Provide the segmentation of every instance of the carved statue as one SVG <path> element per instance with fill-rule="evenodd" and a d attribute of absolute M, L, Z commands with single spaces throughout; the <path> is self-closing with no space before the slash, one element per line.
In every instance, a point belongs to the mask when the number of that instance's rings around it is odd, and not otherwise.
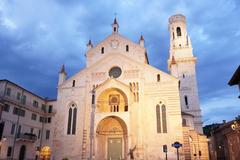
<path fill-rule="evenodd" d="M 133 160 L 134 160 L 134 154 L 133 153 L 136 148 L 136 144 L 134 147 L 134 148 L 131 149 L 130 147 L 128 155 L 130 155 L 130 159 Z"/>

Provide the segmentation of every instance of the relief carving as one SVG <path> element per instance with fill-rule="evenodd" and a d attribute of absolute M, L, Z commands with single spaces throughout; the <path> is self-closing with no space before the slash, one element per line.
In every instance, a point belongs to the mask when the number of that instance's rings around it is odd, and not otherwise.
<path fill-rule="evenodd" d="M 94 72 L 96 73 L 92 73 L 92 80 L 104 80 L 104 79 L 106 76 L 106 72 Z"/>
<path fill-rule="evenodd" d="M 124 73 L 124 77 L 127 78 L 138 78 L 139 76 L 139 70 L 125 70 Z"/>

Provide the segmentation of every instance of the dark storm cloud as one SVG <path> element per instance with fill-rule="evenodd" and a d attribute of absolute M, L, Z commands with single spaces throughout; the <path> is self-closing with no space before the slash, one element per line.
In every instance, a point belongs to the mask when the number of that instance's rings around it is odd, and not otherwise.
<path fill-rule="evenodd" d="M 239 64 L 240 60 L 239 56 L 240 52 L 239 42 L 240 40 L 240 22 L 238 21 L 240 13 L 240 4 L 238 0 L 208 0 L 196 1 L 188 0 L 184 1 L 174 0 L 166 0 L 164 1 L 154 0 L 150 2 L 141 0 L 119 0 L 115 1 L 109 0 L 95 1 L 91 0 L 87 1 L 71 0 L 43 0 L 39 1 L 33 0 L 12 1 L 2 0 L 0 4 L 0 78 L 5 78 L 17 83 L 43 96 L 56 97 L 56 92 L 57 76 L 60 67 L 64 62 L 69 76 L 73 75 L 85 66 L 85 59 L 84 54 L 86 50 L 86 44 L 90 37 L 95 45 L 111 33 L 111 25 L 116 12 L 120 28 L 120 32 L 123 36 L 127 37 L 137 43 L 141 34 L 144 35 L 150 63 L 154 66 L 166 72 L 167 72 L 167 63 L 169 43 L 168 25 L 168 17 L 174 14 L 179 13 L 186 15 L 188 30 L 194 50 L 194 54 L 198 57 L 197 69 L 197 73 L 201 104 L 206 123 L 217 121 L 216 115 L 221 119 L 225 119 L 229 120 L 237 115 L 240 111 L 239 104 L 236 102 L 237 88 L 227 86 L 228 81 Z M 219 116 L 228 108 L 228 112 L 226 116 Z M 212 112 L 217 110 L 218 114 L 213 116 Z M 217 103 L 220 99 L 222 103 Z"/>

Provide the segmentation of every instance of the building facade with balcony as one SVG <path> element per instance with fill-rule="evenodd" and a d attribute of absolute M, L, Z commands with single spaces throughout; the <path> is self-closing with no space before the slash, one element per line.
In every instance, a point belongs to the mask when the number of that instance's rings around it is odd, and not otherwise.
<path fill-rule="evenodd" d="M 48 100 L 41 97 L 8 80 L 0 80 L 0 89 L 1 111 L 1 122 L 2 126 L 0 150 L 0 159 L 17 159 L 21 160 L 30 159 L 36 159 L 39 155 L 40 148 L 44 146 L 48 146 L 52 147 L 52 131 L 51 125 L 54 119 L 54 101 Z"/>
<path fill-rule="evenodd" d="M 112 25 L 112 33 L 97 45 L 93 46 L 91 39 L 87 45 L 86 60 L 86 67 L 70 78 L 66 79 L 67 74 L 63 65 L 59 73 L 58 90 L 56 104 L 57 113 L 55 117 L 55 129 L 53 140 L 53 157 L 58 160 L 65 158 L 73 160 L 83 159 L 108 160 L 118 160 L 122 159 L 126 160 L 133 158 L 139 160 L 156 160 L 165 158 L 165 154 L 162 149 L 163 145 L 167 146 L 168 154 L 168 159 L 172 160 L 177 158 L 177 150 L 171 145 L 175 142 L 183 143 L 183 147 L 179 149 L 181 159 L 197 159 L 208 160 L 208 155 L 207 138 L 202 135 L 202 123 L 201 112 L 198 100 L 198 93 L 195 69 L 196 58 L 192 52 L 191 42 L 186 29 L 186 21 L 184 15 L 175 15 L 169 18 L 170 46 L 169 53 L 168 66 L 170 73 L 166 73 L 150 65 L 148 60 L 147 51 L 144 45 L 144 38 L 141 36 L 138 43 L 133 42 L 119 34 L 119 25 L 115 19 Z"/>

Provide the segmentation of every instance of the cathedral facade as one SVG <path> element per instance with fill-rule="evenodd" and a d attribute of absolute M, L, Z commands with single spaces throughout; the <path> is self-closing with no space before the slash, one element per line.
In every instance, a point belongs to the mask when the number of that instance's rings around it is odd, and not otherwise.
<path fill-rule="evenodd" d="M 195 68 L 196 58 L 192 52 L 191 42 L 187 32 L 185 17 L 180 14 L 169 17 L 170 47 L 169 52 L 168 67 L 170 74 L 162 71 L 150 65 L 148 59 L 147 51 L 144 45 L 144 39 L 142 35 L 137 44 L 119 34 L 119 26 L 116 17 L 112 25 L 112 34 L 98 44 L 94 46 L 91 41 L 87 44 L 86 61 L 86 67 L 70 78 L 66 79 L 66 73 L 63 65 L 59 73 L 59 77 L 57 99 L 54 105 L 56 106 L 56 113 L 53 124 L 52 157 L 58 160 L 65 158 L 73 160 L 85 159 L 104 160 L 127 160 L 133 158 L 139 160 L 154 160 L 165 159 L 167 150 L 167 156 L 169 160 L 177 158 L 177 149 L 171 146 L 175 142 L 180 142 L 183 146 L 179 148 L 179 155 L 180 159 L 193 159 L 200 158 L 204 160 L 208 159 L 207 141 L 206 137 L 202 135 L 202 121 L 199 103 Z"/>

